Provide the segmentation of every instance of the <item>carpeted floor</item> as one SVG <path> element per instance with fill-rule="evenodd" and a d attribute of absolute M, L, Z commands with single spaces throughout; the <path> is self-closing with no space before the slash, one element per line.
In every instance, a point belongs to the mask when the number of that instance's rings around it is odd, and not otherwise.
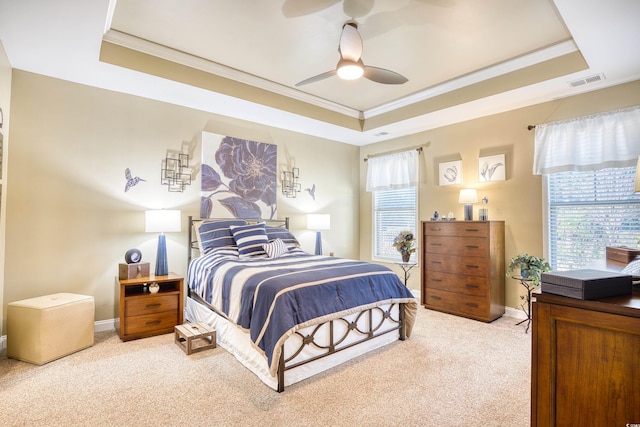
<path fill-rule="evenodd" d="M 172 334 L 122 343 L 114 332 L 98 333 L 93 347 L 41 366 L 4 358 L 0 359 L 0 426 L 95 426 L 99 425 L 138 426 L 203 426 L 207 425 L 242 426 L 523 426 L 529 426 L 530 376 L 530 337 L 514 318 L 504 317 L 488 324 L 432 311 L 420 307 L 413 336 L 405 342 L 397 342 L 334 369 L 291 386 L 280 394 L 267 387 L 223 349 L 217 348 L 188 356 L 174 344 Z"/>

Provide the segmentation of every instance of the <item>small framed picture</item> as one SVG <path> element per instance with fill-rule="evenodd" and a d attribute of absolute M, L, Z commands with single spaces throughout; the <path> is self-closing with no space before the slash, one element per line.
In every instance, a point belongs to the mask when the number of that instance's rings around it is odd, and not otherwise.
<path fill-rule="evenodd" d="M 462 184 L 462 160 L 457 160 L 455 161 L 439 163 L 439 185 L 442 186 L 457 184 Z"/>
<path fill-rule="evenodd" d="M 506 171 L 505 154 L 500 154 L 491 156 L 479 157 L 478 169 L 479 173 L 479 182 L 483 182 L 506 181 Z"/>

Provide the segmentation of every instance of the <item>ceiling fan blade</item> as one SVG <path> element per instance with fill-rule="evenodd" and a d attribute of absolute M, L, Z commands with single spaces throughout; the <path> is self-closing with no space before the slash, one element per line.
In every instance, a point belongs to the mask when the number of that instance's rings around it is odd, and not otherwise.
<path fill-rule="evenodd" d="M 336 75 L 336 70 L 332 70 L 309 78 L 308 78 L 294 85 L 297 87 L 323 80 L 332 76 Z"/>
<path fill-rule="evenodd" d="M 365 66 L 363 76 L 368 79 L 375 82 L 383 84 L 401 84 L 405 83 L 409 80 L 400 74 L 386 69 L 375 67 L 369 66 Z"/>
<path fill-rule="evenodd" d="M 357 25 L 355 23 L 348 22 L 343 27 L 339 43 L 339 51 L 342 58 L 355 62 L 359 60 L 362 54 L 363 44 L 362 39 L 357 29 Z"/>

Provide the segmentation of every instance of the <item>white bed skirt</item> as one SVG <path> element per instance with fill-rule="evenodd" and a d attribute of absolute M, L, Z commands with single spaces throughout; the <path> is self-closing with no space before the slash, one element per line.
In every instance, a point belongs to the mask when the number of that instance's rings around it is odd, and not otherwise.
<path fill-rule="evenodd" d="M 213 312 L 207 306 L 187 297 L 185 316 L 191 322 L 202 321 L 212 326 L 216 331 L 217 343 L 233 355 L 262 381 L 274 390 L 278 389 L 278 378 L 270 375 L 266 357 L 253 346 L 248 333 L 244 332 L 231 322 Z M 400 335 L 397 330 L 381 335 L 353 346 L 285 371 L 284 386 L 288 386 L 327 370 L 363 354 L 398 340 Z M 306 345 L 301 353 L 292 361 L 288 363 L 288 367 L 300 360 L 307 360 L 324 352 L 312 345 Z M 295 334 L 288 338 L 285 344 L 285 360 L 300 347 L 301 339 L 299 335 Z M 315 333 L 315 342 L 322 344 L 328 341 L 329 328 L 325 325 Z M 347 329 L 346 322 L 334 322 L 334 336 L 340 336 Z M 389 330 L 397 328 L 397 324 L 386 318 L 380 330 Z M 337 348 L 345 347 L 354 342 L 358 341 L 363 336 L 350 336 Z M 373 323 L 378 324 L 382 319 L 382 314 L 377 310 L 373 310 Z M 310 335 L 316 326 L 312 325 L 298 330 L 304 335 Z M 398 303 L 392 307 L 392 317 L 398 320 Z M 344 317 L 351 322 L 357 318 L 358 312 Z M 362 316 L 357 323 L 368 322 L 368 318 Z M 382 309 L 389 310 L 389 305 L 382 305 Z"/>

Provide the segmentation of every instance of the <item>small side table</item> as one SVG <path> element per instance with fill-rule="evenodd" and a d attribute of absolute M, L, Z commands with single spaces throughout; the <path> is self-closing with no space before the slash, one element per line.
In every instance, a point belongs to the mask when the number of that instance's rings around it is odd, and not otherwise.
<path fill-rule="evenodd" d="M 396 264 L 400 266 L 403 271 L 404 275 L 404 285 L 407 286 L 407 282 L 411 275 L 409 273 L 412 268 L 417 265 L 416 263 L 404 262 L 396 262 Z"/>
<path fill-rule="evenodd" d="M 199 322 L 195 323 L 189 323 L 175 326 L 175 335 L 174 339 L 176 344 L 188 355 L 197 352 L 216 347 L 216 332 L 207 324 L 203 322 Z M 203 345 L 196 347 L 193 344 L 198 341 L 202 341 Z"/>
<path fill-rule="evenodd" d="M 517 325 L 527 322 L 525 333 L 528 333 L 530 326 L 532 318 L 531 314 L 532 292 L 539 286 L 530 279 L 519 276 L 512 276 L 513 279 L 518 280 L 521 285 L 527 290 L 527 295 L 520 298 L 525 301 L 521 304 L 521 308 L 525 314 L 526 318 L 516 324 Z"/>

